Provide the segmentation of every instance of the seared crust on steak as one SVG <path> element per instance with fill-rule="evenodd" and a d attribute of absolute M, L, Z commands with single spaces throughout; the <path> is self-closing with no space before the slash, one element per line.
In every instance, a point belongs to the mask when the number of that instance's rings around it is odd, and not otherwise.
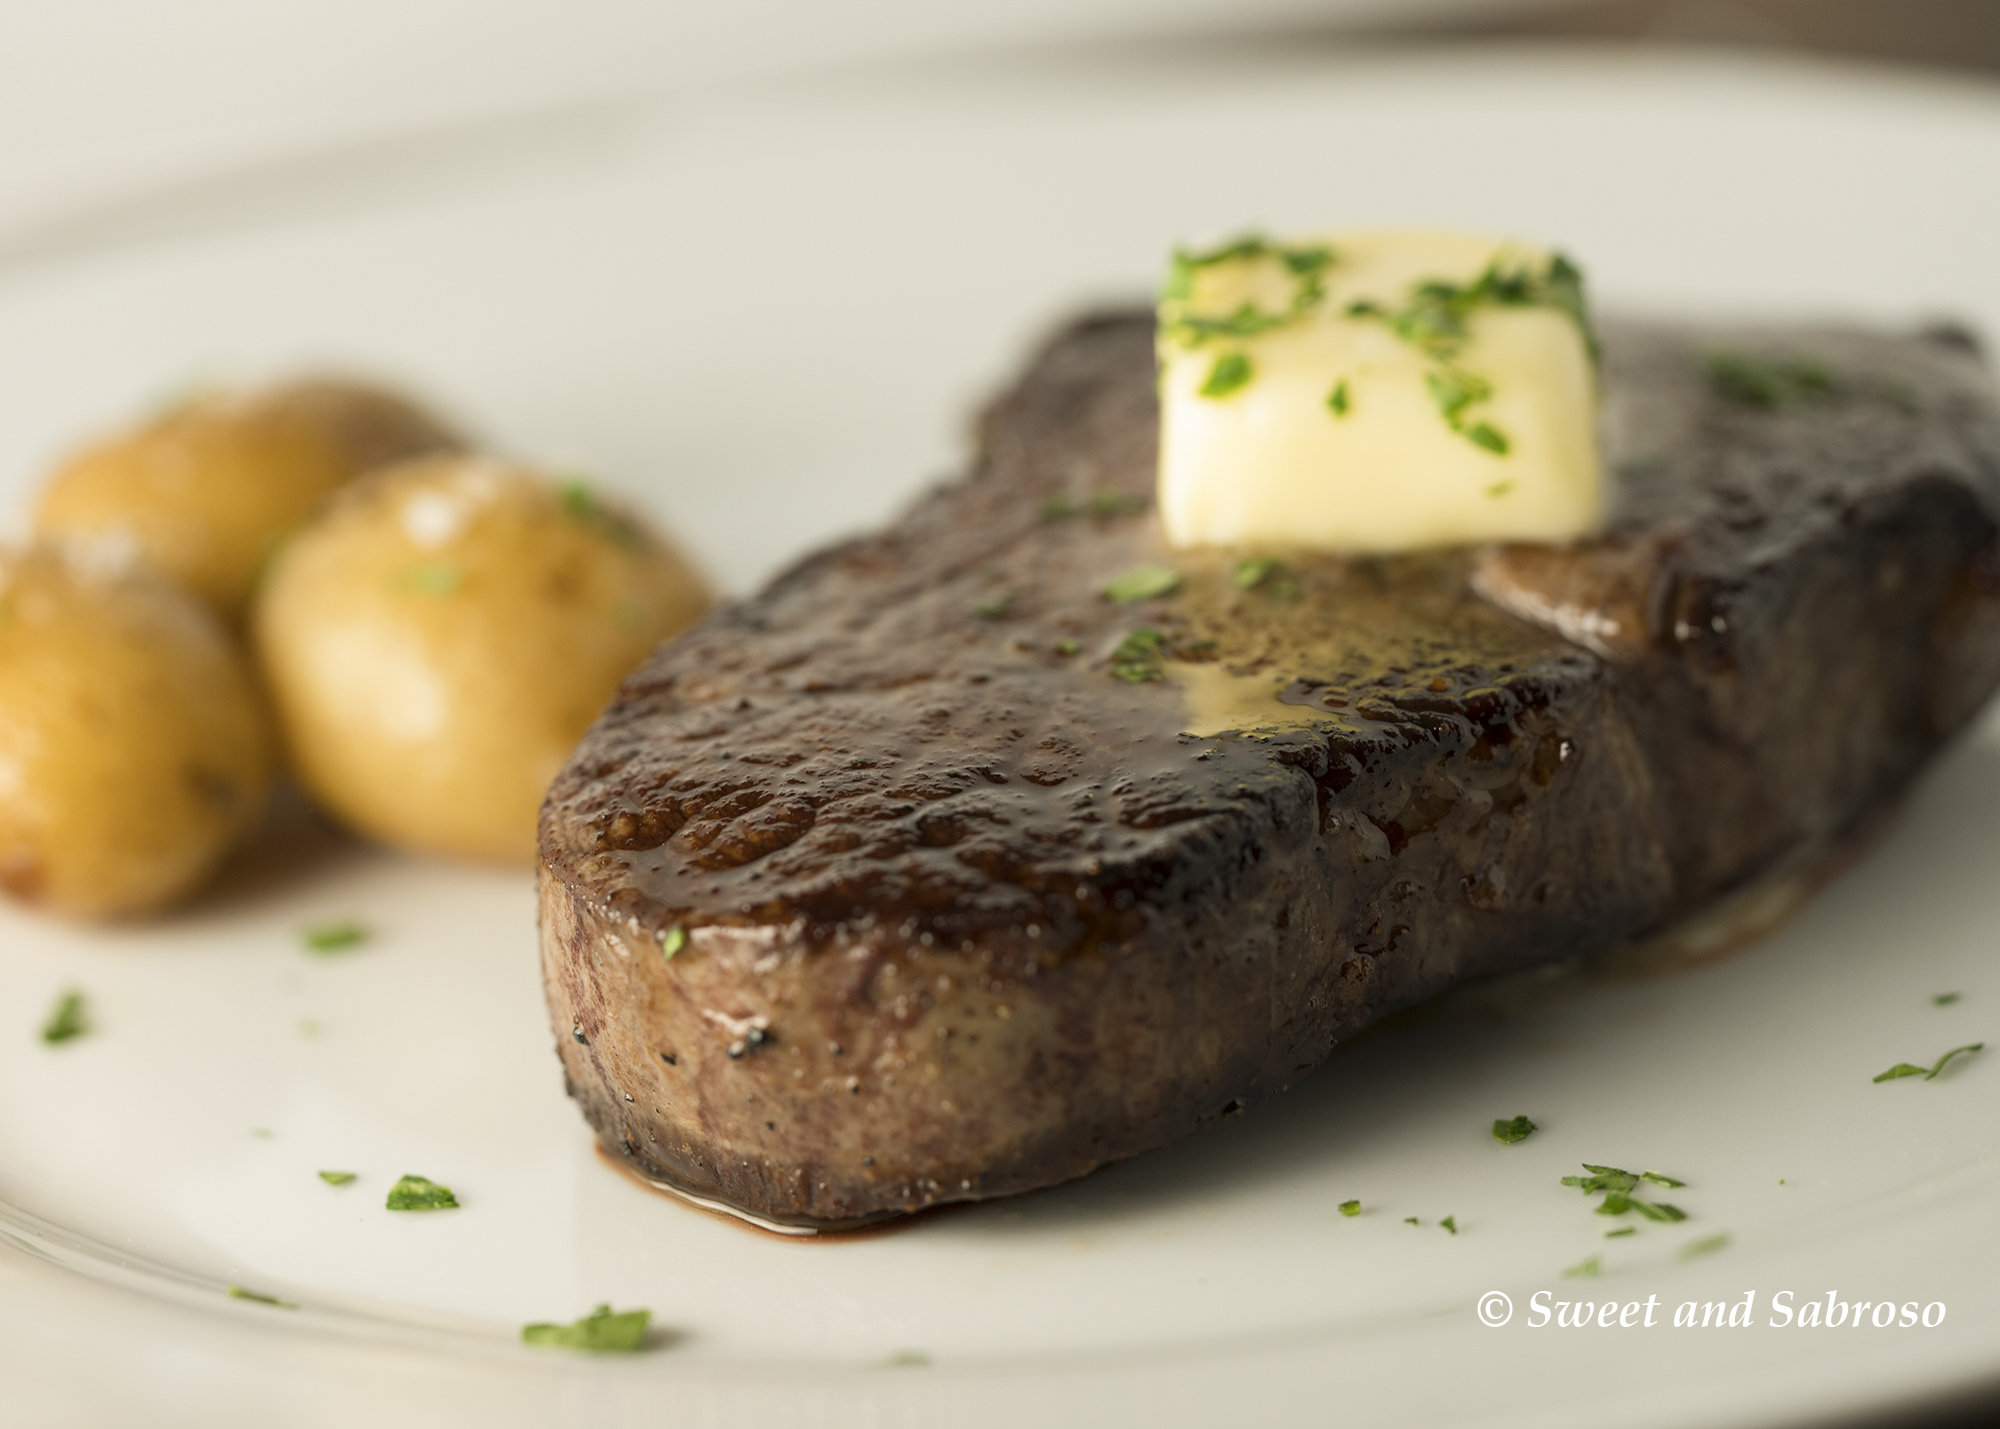
<path fill-rule="evenodd" d="M 1835 840 L 1892 797 L 2000 679 L 2000 417 L 1985 367 L 1952 340 L 1828 330 L 1722 332 L 1630 324 L 1603 333 L 1607 439 L 1620 490 L 1607 533 L 1571 547 L 1512 546 L 1385 560 L 1296 553 L 1251 590 L 1232 581 L 1234 553 L 1168 553 L 1150 511 L 1091 514 L 1153 490 L 1156 418 L 1150 319 L 1114 314 L 1064 331 L 984 418 L 976 468 L 885 531 L 824 551 L 660 649 L 626 683 L 555 783 L 542 815 L 541 911 L 546 988 L 568 1083 L 607 1149 L 645 1176 L 775 1221 L 830 1227 L 1049 1185 L 1176 1139 L 1277 1090 L 1370 1022 L 1467 978 L 1561 958 L 1665 926 L 1771 868 Z M 1765 407 L 1718 390 L 1704 364 L 1715 348 L 1823 363 L 1834 384 Z M 1102 597 L 1108 577 L 1147 560 L 1182 572 L 1178 592 L 1123 608 Z"/>

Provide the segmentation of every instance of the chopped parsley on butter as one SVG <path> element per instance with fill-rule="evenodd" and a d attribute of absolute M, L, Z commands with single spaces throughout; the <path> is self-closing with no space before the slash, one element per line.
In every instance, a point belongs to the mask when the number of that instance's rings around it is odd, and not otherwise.
<path fill-rule="evenodd" d="M 1353 233 L 1292 245 L 1253 235 L 1202 253 L 1176 253 L 1161 298 L 1157 324 L 1161 401 L 1160 510 L 1171 545 L 1262 545 L 1390 551 L 1498 539 L 1565 540 L 1596 528 L 1604 502 L 1596 436 L 1595 347 L 1579 268 L 1559 253 L 1466 234 L 1410 231 Z"/>

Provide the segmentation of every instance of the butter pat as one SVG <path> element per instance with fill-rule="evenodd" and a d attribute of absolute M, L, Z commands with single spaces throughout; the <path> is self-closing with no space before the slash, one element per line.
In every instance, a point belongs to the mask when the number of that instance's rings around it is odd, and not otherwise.
<path fill-rule="evenodd" d="M 1375 230 L 1285 242 L 1248 238 L 1207 253 L 1178 255 L 1160 308 L 1160 508 L 1169 543 L 1388 552 L 1496 540 L 1564 540 L 1592 532 L 1602 519 L 1604 492 L 1597 444 L 1595 367 L 1579 274 L 1566 260 L 1547 251 L 1466 234 Z"/>

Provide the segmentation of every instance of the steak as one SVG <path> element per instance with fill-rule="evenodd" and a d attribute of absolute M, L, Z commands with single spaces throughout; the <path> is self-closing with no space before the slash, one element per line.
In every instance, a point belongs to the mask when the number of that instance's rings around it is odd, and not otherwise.
<path fill-rule="evenodd" d="M 1502 546 L 1391 558 L 1167 551 L 1150 510 L 1157 423 L 1151 317 L 1113 313 L 1060 333 L 983 418 L 972 474 L 931 494 L 891 528 L 826 550 L 656 651 L 625 683 L 554 784 L 541 817 L 540 917 L 546 988 L 568 1084 L 608 1152 L 651 1181 L 772 1223 L 829 1228 L 1048 1186 L 1185 1136 L 1280 1090 L 1370 1023 L 1453 985 L 1663 930 L 1760 876 L 1823 852 L 1894 798 L 2000 680 L 2000 418 L 1989 374 L 1963 335 L 1611 325 L 1602 333 L 1605 442 L 1617 496 L 1604 534 L 1571 546 Z M 1106 582 L 1147 562 L 1179 573 L 1172 591 L 1119 605 Z"/>

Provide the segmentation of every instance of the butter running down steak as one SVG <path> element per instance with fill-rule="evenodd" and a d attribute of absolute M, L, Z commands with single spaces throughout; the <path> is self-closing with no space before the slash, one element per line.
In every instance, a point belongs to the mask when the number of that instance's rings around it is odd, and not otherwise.
<path fill-rule="evenodd" d="M 557 779 L 541 815 L 540 918 L 546 989 L 569 1086 L 607 1150 L 645 1178 L 766 1221 L 828 1229 L 1051 1185 L 1185 1136 L 1277 1091 L 1373 1021 L 1467 979 L 1561 959 L 1666 928 L 1762 875 L 1823 852 L 1893 798 L 2000 680 L 2000 417 L 1988 372 L 1962 335 L 1608 325 L 1602 334 L 1604 429 L 1617 492 L 1606 532 L 1573 546 L 1510 546 L 1392 558 L 1167 550 L 1151 509 L 1157 425 L 1152 318 L 1114 313 L 1061 333 L 984 417 L 974 469 L 886 530 L 824 551 L 658 650 L 626 683 Z M 1122 585 L 1162 592 L 1120 604 L 1105 586 L 1146 565 L 1172 568 Z"/>

